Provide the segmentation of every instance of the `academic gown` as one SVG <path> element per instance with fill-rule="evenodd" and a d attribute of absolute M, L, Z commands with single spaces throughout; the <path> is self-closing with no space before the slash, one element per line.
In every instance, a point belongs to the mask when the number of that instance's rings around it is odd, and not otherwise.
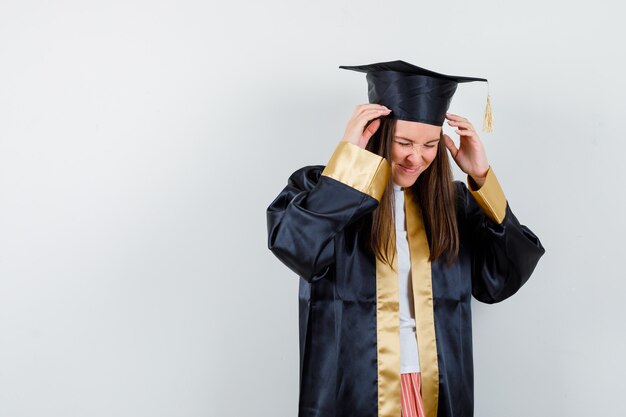
<path fill-rule="evenodd" d="M 350 143 L 340 142 L 327 166 L 307 166 L 294 172 L 285 187 L 267 209 L 268 247 L 280 260 L 300 277 L 299 293 L 300 365 L 299 417 L 401 417 L 398 277 L 397 270 L 377 259 L 368 249 L 367 231 L 371 224 L 371 212 L 376 208 L 392 171 L 386 159 Z M 512 296 L 528 279 L 545 250 L 536 235 L 520 223 L 511 210 L 491 167 L 484 183 L 479 189 L 468 176 L 469 189 L 463 182 L 455 181 L 460 248 L 458 258 L 449 268 L 441 257 L 430 263 L 426 229 L 416 199 L 405 188 L 405 209 L 411 261 L 411 273 L 424 406 L 427 417 L 467 417 L 473 415 L 473 366 L 471 312 L 471 297 L 486 303 L 495 303 Z"/>

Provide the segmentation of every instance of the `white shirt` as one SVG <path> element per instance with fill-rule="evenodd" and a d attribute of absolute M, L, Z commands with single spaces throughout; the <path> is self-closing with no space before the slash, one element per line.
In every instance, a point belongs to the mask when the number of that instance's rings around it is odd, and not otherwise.
<path fill-rule="evenodd" d="M 416 333 L 411 274 L 410 255 L 405 221 L 404 200 L 404 190 L 399 186 L 394 183 L 395 213 L 396 237 L 396 244 L 398 267 L 399 289 L 400 345 L 400 372 L 405 373 L 420 372 L 419 357 Z"/>

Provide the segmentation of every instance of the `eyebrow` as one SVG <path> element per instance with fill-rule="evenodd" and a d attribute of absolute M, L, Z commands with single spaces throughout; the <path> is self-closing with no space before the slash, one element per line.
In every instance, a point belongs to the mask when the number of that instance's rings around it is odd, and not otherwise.
<path fill-rule="evenodd" d="M 405 140 L 409 142 L 415 143 L 415 142 L 407 138 L 400 136 L 394 136 L 395 139 L 400 139 Z M 436 139 L 432 139 L 425 142 L 423 143 L 425 144 L 437 141 L 440 141 L 440 138 L 434 138 Z"/>

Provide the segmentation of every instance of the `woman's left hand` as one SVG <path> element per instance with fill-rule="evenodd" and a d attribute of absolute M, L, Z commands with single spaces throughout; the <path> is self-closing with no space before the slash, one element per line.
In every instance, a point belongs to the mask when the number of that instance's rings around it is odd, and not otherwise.
<path fill-rule="evenodd" d="M 454 160 L 461 170 L 472 177 L 479 187 L 483 185 L 485 179 L 489 168 L 489 164 L 487 158 L 483 145 L 475 129 L 468 119 L 447 112 L 446 117 L 449 125 L 457 128 L 456 133 L 460 135 L 460 146 L 457 148 L 453 140 L 448 135 L 444 134 L 444 141 Z"/>

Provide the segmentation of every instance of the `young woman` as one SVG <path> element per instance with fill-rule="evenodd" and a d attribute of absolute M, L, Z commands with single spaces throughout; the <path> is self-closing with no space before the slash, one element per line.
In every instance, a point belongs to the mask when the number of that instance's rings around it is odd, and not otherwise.
<path fill-rule="evenodd" d="M 492 304 L 510 297 L 528 280 L 544 250 L 538 238 L 514 216 L 488 162 L 482 142 L 468 119 L 446 112 L 458 82 L 484 80 L 443 75 L 399 61 L 357 67 L 344 67 L 367 73 L 370 103 L 357 106 L 335 151 L 326 166 L 307 166 L 296 171 L 267 211 L 269 249 L 300 277 L 300 388 L 299 417 L 376 417 L 464 417 L 473 415 L 473 377 L 470 297 Z M 452 177 L 448 154 L 467 176 L 469 188 Z M 445 119 L 461 138 L 459 147 L 441 129 Z"/>

